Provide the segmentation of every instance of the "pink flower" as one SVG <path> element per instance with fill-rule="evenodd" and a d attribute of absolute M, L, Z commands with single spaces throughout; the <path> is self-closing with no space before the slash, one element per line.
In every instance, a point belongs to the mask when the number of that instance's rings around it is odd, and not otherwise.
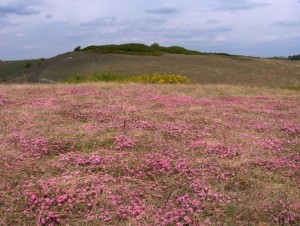
<path fill-rule="evenodd" d="M 188 216 L 184 216 L 184 219 L 187 224 L 190 224 L 192 222 L 190 218 Z"/>
<path fill-rule="evenodd" d="M 57 202 L 60 203 L 62 203 L 68 199 L 68 195 L 61 195 L 63 196 L 59 196 L 57 199 Z"/>
<path fill-rule="evenodd" d="M 127 150 L 133 147 L 133 141 L 129 138 L 123 135 L 119 135 L 121 136 L 117 136 L 115 140 L 115 148 L 118 150 Z"/>

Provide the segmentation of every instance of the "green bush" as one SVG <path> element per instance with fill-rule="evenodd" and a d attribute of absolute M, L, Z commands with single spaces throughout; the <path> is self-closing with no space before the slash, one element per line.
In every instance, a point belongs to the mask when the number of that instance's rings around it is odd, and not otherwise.
<path fill-rule="evenodd" d="M 29 62 L 28 62 L 25 64 L 25 68 L 27 68 L 31 67 L 32 64 Z"/>
<path fill-rule="evenodd" d="M 169 47 L 164 47 L 162 50 L 168 53 L 174 53 L 179 54 L 192 55 L 199 54 L 197 55 L 201 54 L 200 52 L 196 51 L 188 50 L 182 47 L 176 46 L 171 46 Z"/>
<path fill-rule="evenodd" d="M 159 43 L 156 42 L 154 43 L 149 47 L 155 48 L 159 48 L 160 47 Z"/>
<path fill-rule="evenodd" d="M 97 73 L 93 75 L 83 76 L 85 75 L 79 75 L 79 74 L 71 76 L 65 80 L 65 82 L 70 83 L 94 82 L 113 82 L 128 83 L 132 82 L 137 83 L 142 83 L 163 84 L 185 84 L 190 82 L 187 77 L 182 75 L 164 74 L 158 74 L 158 73 L 147 75 L 119 75 L 108 73 Z"/>

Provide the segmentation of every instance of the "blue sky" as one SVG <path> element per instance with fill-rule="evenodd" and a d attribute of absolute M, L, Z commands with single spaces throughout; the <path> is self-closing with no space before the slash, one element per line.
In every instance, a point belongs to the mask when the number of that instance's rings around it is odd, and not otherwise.
<path fill-rule="evenodd" d="M 64 52 L 71 51 L 78 45 L 84 47 L 90 45 L 115 44 L 134 42 L 149 44 L 156 42 L 165 46 L 178 45 L 195 50 L 209 52 L 225 52 L 235 54 L 258 56 L 286 56 L 300 53 L 300 0 L 182 0 L 50 0 L 0 0 L 0 59 L 7 60 L 37 58 L 48 58 Z"/>

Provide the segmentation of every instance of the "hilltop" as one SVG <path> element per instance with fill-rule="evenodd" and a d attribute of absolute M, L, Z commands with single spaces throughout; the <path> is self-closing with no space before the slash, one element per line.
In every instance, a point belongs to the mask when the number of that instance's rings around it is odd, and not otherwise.
<path fill-rule="evenodd" d="M 24 61 L 4 61 L 0 62 L 0 79 L 10 82 L 37 82 L 46 80 L 57 81 L 62 81 L 72 75 L 78 74 L 83 75 L 90 75 L 96 73 L 113 73 L 119 75 L 126 75 L 160 73 L 165 73 L 186 75 L 193 83 L 204 84 L 219 84 L 242 85 L 274 87 L 299 87 L 300 83 L 300 62 L 283 59 L 267 59 L 233 55 L 221 53 L 215 54 L 188 50 L 178 46 L 164 47 L 157 45 L 148 46 L 141 44 L 125 44 L 121 45 L 91 46 L 84 48 L 77 47 L 73 52 L 64 53 L 49 59 L 44 60 Z M 30 67 L 25 68 L 29 61 L 31 63 Z M 6 70 L 9 64 L 10 70 Z"/>

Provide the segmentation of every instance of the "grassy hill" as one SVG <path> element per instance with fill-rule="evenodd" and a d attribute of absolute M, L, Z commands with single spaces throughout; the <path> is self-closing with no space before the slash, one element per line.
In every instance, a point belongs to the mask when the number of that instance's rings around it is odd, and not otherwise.
<path fill-rule="evenodd" d="M 25 69 L 20 66 L 20 62 L 0 62 L 0 65 L 16 65 L 13 73 L 8 73 L 0 67 L 1 72 L 0 79 L 5 79 L 11 82 L 38 82 L 42 79 L 46 79 L 54 81 L 62 81 L 72 75 L 78 74 L 83 75 L 90 75 L 96 73 L 112 73 L 118 75 L 134 75 L 158 73 L 179 74 L 187 76 L 193 83 L 204 84 L 220 84 L 241 85 L 275 87 L 300 87 L 300 62 L 283 59 L 266 59 L 232 55 L 220 53 L 218 54 L 211 54 L 188 50 L 180 47 L 174 47 L 148 46 L 141 44 L 126 44 L 124 45 L 90 46 L 78 51 L 62 54 L 44 61 Z M 23 65 L 27 62 L 23 60 Z"/>

